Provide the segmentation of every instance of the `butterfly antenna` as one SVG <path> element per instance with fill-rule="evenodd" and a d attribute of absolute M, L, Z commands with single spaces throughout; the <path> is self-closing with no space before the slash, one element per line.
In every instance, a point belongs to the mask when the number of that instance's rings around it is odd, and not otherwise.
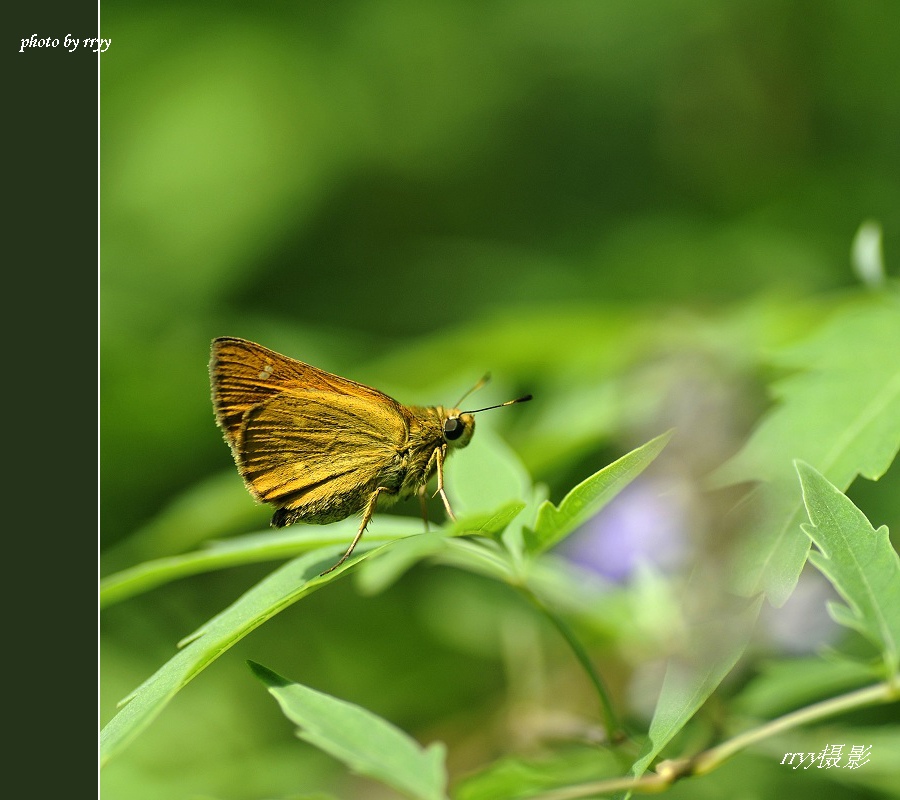
<path fill-rule="evenodd" d="M 459 400 L 453 407 L 458 408 L 464 399 L 477 390 L 481 388 L 489 382 L 491 377 L 490 373 L 486 373 L 475 385 L 465 392 L 463 396 Z"/>
<path fill-rule="evenodd" d="M 531 400 L 533 396 L 530 394 L 525 395 L 525 396 L 499 404 L 469 411 L 462 412 L 460 413 L 472 414 L 487 410 L 524 402 Z"/>

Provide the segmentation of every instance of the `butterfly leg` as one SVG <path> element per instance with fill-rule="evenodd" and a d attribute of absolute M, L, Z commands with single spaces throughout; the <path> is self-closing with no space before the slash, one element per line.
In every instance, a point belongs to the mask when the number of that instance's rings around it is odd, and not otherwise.
<path fill-rule="evenodd" d="M 445 507 L 446 512 L 452 521 L 456 521 L 455 513 L 454 515 L 444 488 L 443 472 L 444 448 L 435 450 L 435 455 L 438 487 L 437 491 L 440 495 Z"/>
<path fill-rule="evenodd" d="M 427 509 L 426 487 L 423 485 L 419 488 L 418 493 L 421 511 L 426 533 L 429 529 Z"/>
<path fill-rule="evenodd" d="M 352 553 L 358 543 L 374 513 L 378 497 L 382 492 L 395 493 L 395 491 L 383 486 L 375 489 L 364 511 L 361 523 L 357 533 L 347 550 L 336 563 L 320 574 L 320 576 L 328 574 L 346 561 Z"/>

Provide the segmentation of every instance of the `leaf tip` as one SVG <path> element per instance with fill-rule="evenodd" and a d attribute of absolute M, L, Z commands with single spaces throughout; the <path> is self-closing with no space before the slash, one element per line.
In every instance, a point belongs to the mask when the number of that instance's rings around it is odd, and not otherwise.
<path fill-rule="evenodd" d="M 263 682 L 267 687 L 272 688 L 289 685 L 290 681 L 264 666 L 254 661 L 248 659 L 246 663 L 257 678 Z"/>

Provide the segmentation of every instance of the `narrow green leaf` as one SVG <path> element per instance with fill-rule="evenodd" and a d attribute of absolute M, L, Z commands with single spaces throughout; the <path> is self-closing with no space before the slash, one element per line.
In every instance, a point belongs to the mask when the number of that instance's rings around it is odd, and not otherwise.
<path fill-rule="evenodd" d="M 515 501 L 509 501 L 491 512 L 485 512 L 478 514 L 468 514 L 464 517 L 459 519 L 450 526 L 450 530 L 456 535 L 465 534 L 478 534 L 495 538 L 517 517 L 526 506 L 525 502 Z"/>
<path fill-rule="evenodd" d="M 337 560 L 355 530 L 355 522 L 336 523 L 325 528 L 298 526 L 296 530 L 251 535 L 217 543 L 206 551 L 158 560 L 109 577 L 103 586 L 108 604 L 182 576 L 217 568 L 278 558 L 319 545 L 317 550 L 290 561 L 247 592 L 234 603 L 180 643 L 182 649 L 124 701 L 123 707 L 101 732 L 101 764 L 105 762 L 143 730 L 184 685 L 242 637 L 294 602 L 340 576 L 350 566 L 366 559 L 385 544 L 401 544 L 398 559 L 387 561 L 383 571 L 364 579 L 364 587 L 375 592 L 395 579 L 417 559 L 436 552 L 433 537 L 419 535 L 422 521 L 385 516 L 375 518 L 351 560 L 333 572 L 320 576 L 321 572 Z M 510 502 L 494 511 L 465 517 L 450 529 L 456 534 L 478 532 L 493 533 L 508 524 L 522 509 L 523 503 Z M 322 547 L 323 542 L 340 542 L 337 547 Z"/>
<path fill-rule="evenodd" d="M 900 558 L 890 543 L 887 527 L 883 526 L 876 531 L 862 513 L 841 491 L 805 462 L 797 461 L 795 465 L 802 487 L 803 499 L 811 523 L 801 527 L 818 549 L 810 553 L 810 561 L 832 584 L 848 605 L 844 606 L 834 604 L 829 608 L 835 620 L 858 631 L 879 648 L 882 653 L 889 675 L 896 676 L 900 665 Z"/>
<path fill-rule="evenodd" d="M 533 529 L 526 531 L 526 547 L 530 553 L 540 553 L 555 545 L 601 509 L 642 472 L 660 453 L 674 433 L 670 431 L 655 438 L 602 469 L 573 488 L 563 499 L 558 507 L 546 499 L 538 509 Z"/>
<path fill-rule="evenodd" d="M 362 593 L 370 595 L 383 591 L 395 582 L 417 562 L 444 552 L 450 537 L 477 533 L 488 536 L 497 536 L 525 507 L 525 503 L 512 501 L 493 512 L 466 516 L 437 532 L 408 537 L 379 552 L 377 557 L 366 560 L 357 574 L 357 585 Z"/>
<path fill-rule="evenodd" d="M 417 800 L 446 800 L 445 746 L 436 742 L 425 749 L 398 728 L 369 711 L 358 706 L 285 679 L 251 660 L 249 666 L 277 700 L 285 716 L 298 726 L 297 735 L 342 762 L 356 773 L 376 779 Z"/>
<path fill-rule="evenodd" d="M 648 739 L 632 769 L 633 776 L 639 777 L 669 742 L 675 737 L 731 671 L 743 653 L 749 641 L 762 601 L 761 595 L 746 606 L 740 614 L 718 616 L 692 631 L 692 640 L 685 649 L 685 657 L 670 659 L 654 715 L 649 728 Z"/>
<path fill-rule="evenodd" d="M 230 606 L 214 617 L 180 643 L 182 649 L 156 672 L 122 701 L 123 707 L 104 727 L 100 735 L 100 759 L 101 765 L 138 735 L 185 685 L 238 641 L 264 622 L 304 596 L 335 580 L 350 567 L 380 545 L 363 541 L 357 548 L 352 559 L 334 571 L 322 576 L 322 572 L 335 562 L 345 547 L 327 548 L 303 555 L 285 564 L 249 590 Z"/>
<path fill-rule="evenodd" d="M 211 542 L 198 551 L 148 561 L 104 577 L 100 583 L 100 607 L 104 608 L 183 577 L 246 564 L 286 559 L 330 545 L 349 544 L 358 527 L 358 520 L 351 519 L 326 526 L 298 525 L 282 530 L 253 533 L 225 540 Z M 368 543 L 392 541 L 421 533 L 423 529 L 421 520 L 384 515 L 373 518 L 363 540 Z"/>

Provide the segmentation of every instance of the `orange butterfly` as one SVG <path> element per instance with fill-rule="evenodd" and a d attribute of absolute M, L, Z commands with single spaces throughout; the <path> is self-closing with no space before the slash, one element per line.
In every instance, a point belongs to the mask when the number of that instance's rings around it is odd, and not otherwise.
<path fill-rule="evenodd" d="M 443 463 L 452 450 L 467 446 L 474 432 L 474 414 L 486 409 L 462 412 L 457 408 L 405 406 L 374 388 L 329 373 L 240 338 L 224 337 L 213 340 L 210 367 L 213 404 L 216 418 L 249 491 L 258 500 L 277 507 L 270 524 L 279 528 L 298 521 L 325 524 L 362 512 L 362 520 L 356 536 L 343 556 L 326 573 L 336 568 L 351 555 L 377 506 L 418 494 L 424 503 L 425 484 L 437 474 L 437 489 L 449 517 L 455 519 L 444 488 Z M 499 405 L 504 406 L 532 399 L 529 395 Z"/>

